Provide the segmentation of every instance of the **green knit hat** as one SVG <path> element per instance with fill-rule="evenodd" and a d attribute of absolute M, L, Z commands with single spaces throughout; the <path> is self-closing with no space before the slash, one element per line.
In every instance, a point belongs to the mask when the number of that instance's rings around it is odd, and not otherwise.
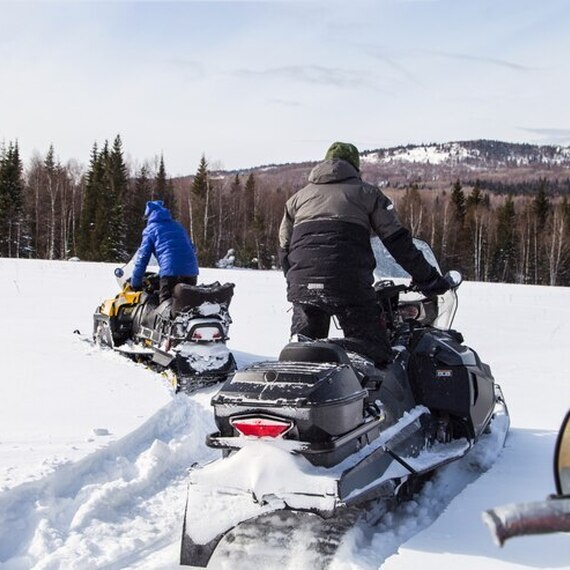
<path fill-rule="evenodd" d="M 329 148 L 324 159 L 327 160 L 337 158 L 345 160 L 354 166 L 358 171 L 360 164 L 359 151 L 353 144 L 341 142 L 334 142 Z"/>

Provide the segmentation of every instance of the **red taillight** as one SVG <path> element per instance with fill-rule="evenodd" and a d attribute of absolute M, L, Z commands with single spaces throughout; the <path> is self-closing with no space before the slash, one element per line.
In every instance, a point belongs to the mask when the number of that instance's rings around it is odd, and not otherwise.
<path fill-rule="evenodd" d="M 266 418 L 257 417 L 255 418 L 238 418 L 231 420 L 232 426 L 241 434 L 245 436 L 262 437 L 271 437 L 275 438 L 283 435 L 292 428 L 293 424 L 294 423 L 286 421 Z"/>
<path fill-rule="evenodd" d="M 204 325 L 196 328 L 191 336 L 191 341 L 201 341 L 208 342 L 215 341 L 219 340 L 223 338 L 222 332 L 220 330 L 217 326 L 210 326 Z"/>

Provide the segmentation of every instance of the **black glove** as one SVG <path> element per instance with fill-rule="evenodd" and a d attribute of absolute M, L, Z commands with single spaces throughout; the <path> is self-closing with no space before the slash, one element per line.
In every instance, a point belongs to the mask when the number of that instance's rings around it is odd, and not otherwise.
<path fill-rule="evenodd" d="M 443 294 L 451 288 L 450 284 L 447 280 L 434 270 L 431 278 L 427 281 L 414 284 L 424 296 L 429 297 Z"/>
<path fill-rule="evenodd" d="M 131 279 L 132 278 L 130 278 L 126 280 L 125 284 L 125 288 L 128 290 L 134 291 L 134 292 L 143 290 L 143 284 L 139 285 L 133 286 Z"/>

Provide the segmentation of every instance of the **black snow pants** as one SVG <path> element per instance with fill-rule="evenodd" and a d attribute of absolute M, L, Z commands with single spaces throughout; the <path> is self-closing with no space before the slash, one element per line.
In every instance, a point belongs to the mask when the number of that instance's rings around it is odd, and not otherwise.
<path fill-rule="evenodd" d="M 160 278 L 160 282 L 159 297 L 160 303 L 172 297 L 172 292 L 176 284 L 183 283 L 193 285 L 197 285 L 197 276 L 168 276 Z"/>
<path fill-rule="evenodd" d="M 314 339 L 324 338 L 328 337 L 331 316 L 336 316 L 346 338 L 338 343 L 345 348 L 368 357 L 373 360 L 376 365 L 381 367 L 392 361 L 392 350 L 388 340 L 385 325 L 380 308 L 377 304 L 355 305 L 344 306 L 327 303 L 312 304 L 302 303 L 293 303 L 293 312 L 291 330 L 292 335 L 299 334 Z"/>

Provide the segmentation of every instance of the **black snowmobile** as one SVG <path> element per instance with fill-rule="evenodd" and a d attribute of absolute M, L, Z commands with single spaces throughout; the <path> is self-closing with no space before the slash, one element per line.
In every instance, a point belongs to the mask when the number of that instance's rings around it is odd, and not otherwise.
<path fill-rule="evenodd" d="M 176 391 L 191 392 L 206 385 L 225 380 L 236 368 L 235 359 L 226 345 L 231 320 L 228 309 L 235 288 L 233 283 L 201 285 L 176 284 L 171 298 L 159 304 L 159 277 L 155 261 L 151 263 L 144 277 L 142 291 L 133 291 L 129 286 L 135 256 L 128 264 L 115 270 L 115 275 L 122 291 L 113 298 L 104 301 L 95 311 L 93 336 L 95 341 L 139 361 L 147 362 L 157 370 L 171 370 Z"/>
<path fill-rule="evenodd" d="M 212 399 L 218 431 L 207 438 L 208 446 L 222 450 L 223 458 L 190 471 L 187 503 L 181 549 L 181 564 L 205 566 L 226 533 L 229 538 L 241 525 L 273 525 L 280 517 L 267 517 L 289 511 L 314 514 L 326 519 L 373 501 L 388 505 L 411 495 L 437 468 L 465 456 L 498 415 L 504 420 L 497 423 L 507 436 L 508 415 L 499 385 L 495 384 L 490 369 L 471 348 L 464 345 L 461 333 L 450 329 L 457 305 L 456 290 L 462 280 L 460 274 L 452 271 L 446 276 L 453 288 L 441 297 L 424 298 L 408 284 L 384 279 L 374 285 L 390 333 L 395 362 L 379 370 L 366 357 L 347 351 L 335 340 L 290 342 L 275 361 L 257 363 L 237 372 Z M 383 274 L 398 277 L 407 275 L 377 243 L 378 267 Z M 431 264 L 437 264 L 427 244 L 418 242 Z"/>

